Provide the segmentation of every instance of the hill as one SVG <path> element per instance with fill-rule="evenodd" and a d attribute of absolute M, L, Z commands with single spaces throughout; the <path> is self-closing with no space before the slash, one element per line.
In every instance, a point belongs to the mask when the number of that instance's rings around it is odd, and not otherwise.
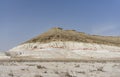
<path fill-rule="evenodd" d="M 110 58 L 115 59 L 120 58 L 120 37 L 106 36 L 91 35 L 81 32 L 80 32 L 73 30 L 64 30 L 61 28 L 52 28 L 46 32 L 34 38 L 23 43 L 22 44 L 15 47 L 11 49 L 7 52 L 7 55 L 10 55 L 11 57 L 26 58 L 32 58 L 49 59 L 83 59 L 112 59 Z"/>

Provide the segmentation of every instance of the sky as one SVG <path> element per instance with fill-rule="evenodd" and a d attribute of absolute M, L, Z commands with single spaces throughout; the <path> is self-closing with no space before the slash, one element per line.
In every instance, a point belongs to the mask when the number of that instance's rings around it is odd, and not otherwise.
<path fill-rule="evenodd" d="M 0 0 L 0 45 L 0 51 L 6 51 L 13 47 L 14 47 L 44 32 L 45 32 L 51 28 L 56 27 L 60 27 L 64 29 L 72 29 L 76 30 L 80 32 L 83 32 L 94 35 L 116 36 L 120 36 L 120 0 Z"/>

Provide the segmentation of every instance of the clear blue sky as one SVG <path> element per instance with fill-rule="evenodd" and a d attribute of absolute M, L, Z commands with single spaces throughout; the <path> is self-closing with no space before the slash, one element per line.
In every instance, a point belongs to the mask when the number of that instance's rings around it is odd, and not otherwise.
<path fill-rule="evenodd" d="M 0 0 L 0 50 L 6 50 L 15 46 L 37 35 L 46 31 L 50 28 L 55 27 L 61 27 L 65 29 L 74 29 L 78 31 L 85 32 L 91 34 L 107 35 L 109 36 L 113 35 L 114 36 L 120 36 L 120 0 Z"/>

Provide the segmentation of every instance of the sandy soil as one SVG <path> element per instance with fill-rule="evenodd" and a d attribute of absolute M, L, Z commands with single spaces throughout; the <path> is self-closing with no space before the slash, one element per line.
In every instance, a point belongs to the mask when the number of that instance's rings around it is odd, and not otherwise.
<path fill-rule="evenodd" d="M 113 61 L 109 62 L 102 62 L 104 61 L 100 62 L 92 61 L 82 62 L 84 61 L 78 62 L 53 62 L 55 61 L 51 62 L 42 62 L 38 61 L 34 62 L 22 62 L 12 61 L 10 62 L 6 61 L 2 61 L 4 62 L 0 62 L 0 77 L 120 77 L 120 61 L 112 62 Z"/>

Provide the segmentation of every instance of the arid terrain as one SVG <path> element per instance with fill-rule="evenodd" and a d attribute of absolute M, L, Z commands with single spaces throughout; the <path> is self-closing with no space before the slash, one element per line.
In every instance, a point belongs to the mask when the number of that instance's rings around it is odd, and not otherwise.
<path fill-rule="evenodd" d="M 0 55 L 0 77 L 120 77 L 120 37 L 106 36 L 90 35 L 82 32 L 78 32 L 74 30 L 64 30 L 61 28 L 53 28 L 38 36 L 19 45 L 11 49 L 6 52 L 1 52 Z"/>
<path fill-rule="evenodd" d="M 111 61 L 112 62 L 103 61 L 99 62 L 93 61 L 85 61 L 73 62 L 75 61 L 71 62 L 57 62 L 51 61 L 53 62 L 49 62 L 41 61 L 43 62 L 37 61 L 30 62 L 28 61 L 20 61 L 22 62 L 13 61 L 9 62 L 5 61 L 7 62 L 3 61 L 5 62 L 0 62 L 0 77 L 120 77 L 120 61 L 113 62 Z"/>

